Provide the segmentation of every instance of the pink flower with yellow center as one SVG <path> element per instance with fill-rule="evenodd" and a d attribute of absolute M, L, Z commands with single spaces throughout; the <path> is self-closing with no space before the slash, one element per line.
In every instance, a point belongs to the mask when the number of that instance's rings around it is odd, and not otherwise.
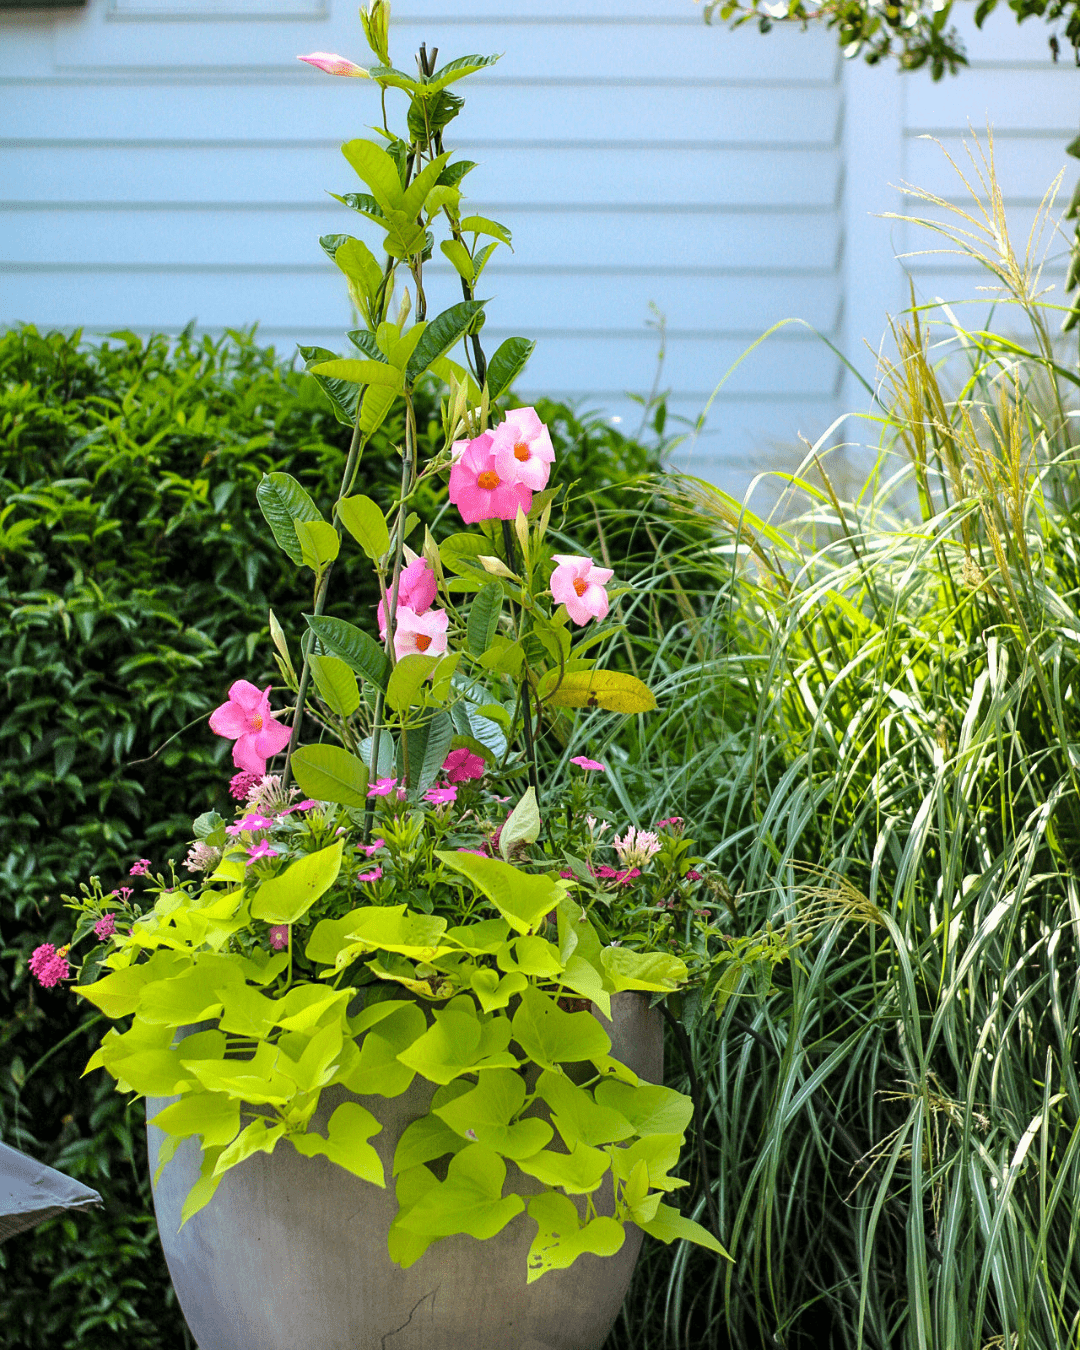
<path fill-rule="evenodd" d="M 457 506 L 465 523 L 475 523 L 488 519 L 515 520 L 519 506 L 527 515 L 532 505 L 532 490 L 528 485 L 499 471 L 492 432 L 485 432 L 467 445 L 452 465 L 449 482 L 449 501 Z"/>
<path fill-rule="evenodd" d="M 425 615 L 434 602 L 437 592 L 437 585 L 435 573 L 425 558 L 417 557 L 404 568 L 399 576 L 398 599 L 398 611 L 405 607 L 418 615 Z M 388 607 L 392 596 L 392 588 L 388 588 L 384 600 L 379 602 L 377 613 L 380 638 L 385 639 Z"/>
<path fill-rule="evenodd" d="M 265 774 L 267 758 L 280 753 L 287 746 L 292 730 L 276 721 L 271 711 L 269 702 L 270 686 L 261 691 L 248 681 L 240 680 L 233 683 L 228 692 L 228 701 L 214 710 L 209 719 L 210 728 L 215 734 L 235 740 L 233 762 L 236 767 L 261 776 Z"/>
<path fill-rule="evenodd" d="M 572 620 L 579 625 L 585 624 L 592 618 L 602 619 L 608 614 L 609 600 L 605 587 L 613 575 L 612 569 L 596 567 L 591 558 L 569 555 L 553 555 L 557 565 L 551 577 L 551 593 L 556 602 L 565 605 Z"/>
<path fill-rule="evenodd" d="M 321 52 L 314 52 L 307 55 L 298 56 L 297 59 L 313 66 L 331 75 L 369 78 L 368 71 L 350 60 L 337 54 Z"/>
<path fill-rule="evenodd" d="M 532 407 L 508 411 L 506 418 L 492 433 L 496 470 L 506 480 L 523 484 L 533 491 L 539 491 L 546 487 L 555 455 L 548 430 Z"/>
<path fill-rule="evenodd" d="M 289 925 L 272 925 L 268 930 L 268 941 L 271 948 L 275 951 L 285 950 L 289 944 Z"/>
<path fill-rule="evenodd" d="M 447 637 L 448 615 L 445 610 L 437 609 L 430 610 L 421 616 L 407 607 L 399 606 L 396 615 L 394 642 L 395 654 L 398 660 L 410 654 L 441 655 L 447 651 Z"/>

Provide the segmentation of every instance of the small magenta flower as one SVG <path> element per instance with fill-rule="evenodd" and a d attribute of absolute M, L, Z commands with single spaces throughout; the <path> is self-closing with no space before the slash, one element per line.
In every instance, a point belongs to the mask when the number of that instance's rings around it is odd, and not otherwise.
<path fill-rule="evenodd" d="M 268 931 L 268 939 L 270 947 L 276 951 L 285 950 L 289 944 L 289 925 L 282 924 L 271 926 Z"/>
<path fill-rule="evenodd" d="M 602 619 L 608 614 L 609 602 L 605 587 L 613 575 L 613 570 L 594 566 L 591 558 L 571 555 L 554 555 L 554 561 L 558 564 L 551 576 L 551 593 L 556 602 L 565 605 L 571 618 L 577 624 L 584 625 L 592 618 Z"/>
<path fill-rule="evenodd" d="M 319 806 L 320 804 L 317 800 L 309 799 L 305 799 L 283 809 L 279 814 L 283 817 L 297 811 L 306 812 Z"/>
<path fill-rule="evenodd" d="M 658 837 L 655 833 L 629 827 L 623 837 L 614 836 L 613 845 L 623 866 L 627 868 L 645 864 L 651 858 L 660 851 L 661 845 Z"/>
<path fill-rule="evenodd" d="M 94 926 L 94 933 L 96 938 L 100 941 L 104 941 L 111 937 L 115 931 L 115 916 L 111 913 L 107 913 L 98 919 Z"/>
<path fill-rule="evenodd" d="M 64 954 L 66 948 L 59 953 L 52 943 L 44 943 L 35 948 L 29 960 L 29 969 L 42 987 L 51 988 L 69 976 L 69 964 Z"/>
<path fill-rule="evenodd" d="M 259 775 L 245 771 L 241 771 L 232 777 L 229 784 L 229 794 L 237 801 L 244 801 L 251 790 L 259 781 Z"/>
<path fill-rule="evenodd" d="M 585 771 L 596 771 L 607 772 L 606 766 L 602 763 L 584 756 L 576 756 L 571 758 L 569 762 Z"/>
<path fill-rule="evenodd" d="M 398 600 L 398 611 L 404 607 L 419 615 L 425 615 L 434 602 L 437 592 L 437 583 L 434 571 L 425 558 L 417 557 L 404 568 L 399 577 Z M 392 594 L 392 588 L 387 588 L 384 600 L 379 603 L 377 613 L 380 637 L 385 640 L 386 632 L 386 618 Z"/>
<path fill-rule="evenodd" d="M 247 848 L 248 855 L 247 866 L 261 859 L 280 856 L 280 851 L 272 848 L 267 839 L 263 838 Z"/>
<path fill-rule="evenodd" d="M 455 505 L 467 524 L 489 519 L 515 520 L 519 506 L 527 516 L 532 504 L 532 490 L 524 483 L 506 477 L 499 471 L 492 432 L 485 432 L 470 442 L 452 464 L 449 482 L 449 501 Z"/>
<path fill-rule="evenodd" d="M 523 484 L 533 491 L 542 490 L 547 484 L 555 454 L 547 428 L 532 407 L 510 410 L 503 422 L 492 431 L 496 470 L 504 480 Z"/>
<path fill-rule="evenodd" d="M 433 609 L 422 615 L 417 614 L 409 608 L 399 605 L 396 614 L 394 645 L 396 658 L 400 660 L 410 654 L 443 655 L 447 649 L 447 630 L 449 616 L 445 610 Z"/>
<path fill-rule="evenodd" d="M 457 795 L 457 788 L 451 785 L 441 787 L 433 786 L 424 793 L 424 800 L 435 805 L 441 805 L 455 802 Z"/>
<path fill-rule="evenodd" d="M 449 784 L 462 783 L 481 778 L 485 771 L 485 760 L 464 746 L 450 751 L 443 763 L 442 768 Z"/>
<path fill-rule="evenodd" d="M 680 817 L 675 816 L 658 821 L 652 828 L 657 831 L 667 828 L 677 832 L 682 832 L 684 825 L 684 819 Z"/>
<path fill-rule="evenodd" d="M 367 796 L 371 797 L 376 796 L 389 796 L 398 782 L 395 776 L 394 778 L 380 778 L 368 788 Z"/>
<path fill-rule="evenodd" d="M 366 883 L 378 881 L 383 876 L 383 870 L 380 864 L 375 867 L 371 871 L 358 873 L 357 878 L 357 882 Z"/>
<path fill-rule="evenodd" d="M 147 858 L 141 858 L 129 868 L 129 875 L 138 876 L 144 876 L 148 875 L 151 864 L 151 860 Z"/>
<path fill-rule="evenodd" d="M 272 685 L 262 691 L 244 679 L 233 683 L 228 692 L 228 701 L 214 710 L 209 719 L 210 728 L 218 735 L 234 740 L 233 761 L 237 768 L 262 776 L 266 773 L 266 759 L 281 752 L 287 746 L 292 729 L 276 721 L 270 709 L 269 696 Z"/>
<path fill-rule="evenodd" d="M 314 52 L 307 55 L 298 56 L 297 59 L 312 65 L 327 73 L 338 76 L 347 76 L 361 78 L 370 78 L 367 70 L 348 59 L 336 54 L 320 52 Z"/>
<path fill-rule="evenodd" d="M 241 820 L 226 828 L 226 833 L 234 838 L 244 832 L 251 832 L 270 829 L 273 825 L 273 821 L 259 813 L 248 813 Z"/>
<path fill-rule="evenodd" d="M 363 852 L 369 858 L 379 851 L 385 848 L 385 841 L 381 838 L 373 840 L 369 845 L 358 845 L 359 851 Z"/>
<path fill-rule="evenodd" d="M 688 881 L 699 881 L 703 879 L 703 875 L 695 869 L 690 869 L 684 874 L 684 879 Z"/>
<path fill-rule="evenodd" d="M 120 898 L 123 904 L 127 904 L 133 893 L 132 888 L 124 886 L 119 888 L 120 889 L 116 892 Z"/>

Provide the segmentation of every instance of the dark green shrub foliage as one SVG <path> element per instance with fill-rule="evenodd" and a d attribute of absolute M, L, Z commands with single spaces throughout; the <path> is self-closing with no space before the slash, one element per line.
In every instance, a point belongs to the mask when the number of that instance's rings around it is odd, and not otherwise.
<path fill-rule="evenodd" d="M 105 1209 L 49 1224 L 0 1248 L 0 1346 L 13 1350 L 181 1347 L 188 1337 L 172 1298 L 150 1211 L 139 1120 L 100 1077 L 79 1078 L 97 1035 L 64 990 L 42 991 L 28 979 L 26 960 L 37 943 L 68 941 L 71 928 L 58 895 L 95 873 L 107 889 L 121 885 L 137 856 L 180 861 L 193 814 L 228 803 L 229 744 L 209 733 L 205 718 L 237 677 L 268 683 L 274 678 L 268 635 L 268 609 L 294 634 L 310 598 L 294 592 L 294 570 L 265 538 L 254 492 L 264 470 L 287 470 L 326 508 L 340 480 L 348 438 L 313 382 L 240 333 L 219 341 L 119 335 L 96 349 L 27 328 L 0 337 L 0 835 L 0 1128 L 1 1137 L 101 1190 Z M 624 560 L 633 549 L 632 525 L 597 528 L 626 505 L 617 487 L 630 475 L 657 469 L 659 456 L 597 421 L 581 420 L 566 406 L 541 404 L 560 457 L 563 481 L 576 480 L 567 527 L 582 545 Z M 365 623 L 377 598 L 358 551 L 345 549 L 336 571 L 331 609 Z M 391 420 L 364 459 L 358 488 L 389 506 L 399 473 L 392 447 L 401 430 Z M 417 409 L 428 441 L 439 434 L 434 394 Z"/>

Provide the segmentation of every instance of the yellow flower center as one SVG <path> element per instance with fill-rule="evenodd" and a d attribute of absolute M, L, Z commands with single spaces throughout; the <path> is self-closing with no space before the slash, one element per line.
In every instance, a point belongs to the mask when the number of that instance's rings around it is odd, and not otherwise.
<path fill-rule="evenodd" d="M 263 728 L 263 719 L 261 714 L 255 712 L 251 719 L 252 730 L 259 733 Z"/>
<path fill-rule="evenodd" d="M 487 470 L 480 473 L 477 478 L 477 486 L 484 490 L 491 491 L 497 488 L 500 483 L 500 479 L 497 473 L 491 470 Z"/>
<path fill-rule="evenodd" d="M 523 442 L 517 442 L 514 447 L 514 454 L 516 459 L 522 462 L 527 461 L 530 457 L 530 453 L 529 446 Z"/>
<path fill-rule="evenodd" d="M 587 582 L 580 578 L 576 578 L 573 583 L 573 587 L 578 597 L 582 597 L 585 593 L 587 589 Z"/>

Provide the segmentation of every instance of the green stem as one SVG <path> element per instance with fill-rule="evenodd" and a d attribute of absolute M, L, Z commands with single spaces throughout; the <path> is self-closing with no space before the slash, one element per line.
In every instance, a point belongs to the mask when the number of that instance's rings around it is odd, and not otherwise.
<path fill-rule="evenodd" d="M 536 752 L 533 738 L 531 690 L 529 680 L 529 668 L 526 660 L 522 668 L 522 678 L 519 690 L 519 696 L 522 713 L 522 723 L 527 759 L 529 780 L 538 804 L 540 800 Z M 507 564 L 511 571 L 517 571 L 517 560 L 513 534 L 510 522 L 504 519 L 501 523 L 503 540 Z M 522 625 L 524 628 L 524 608 L 522 608 Z"/>
<path fill-rule="evenodd" d="M 298 742 L 305 704 L 311 676 L 310 659 L 314 644 L 314 634 L 310 628 L 305 633 L 302 645 L 303 661 L 290 738 L 286 751 L 286 760 L 282 776 L 282 792 L 288 791 L 291 778 L 291 761 Z M 358 394 L 356 419 L 340 487 L 332 518 L 340 540 L 343 532 L 343 527 L 337 515 L 337 509 L 350 488 L 362 448 L 361 443 L 360 416 L 361 398 Z M 313 613 L 317 616 L 322 614 L 325 606 L 330 576 L 333 566 L 330 562 L 319 583 L 314 602 Z"/>

